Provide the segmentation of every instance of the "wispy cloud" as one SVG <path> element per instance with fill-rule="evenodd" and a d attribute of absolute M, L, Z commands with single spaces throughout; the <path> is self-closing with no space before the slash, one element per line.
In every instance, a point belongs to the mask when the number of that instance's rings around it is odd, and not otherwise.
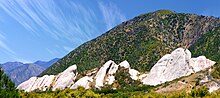
<path fill-rule="evenodd" d="M 5 42 L 3 42 L 7 39 L 6 38 L 5 36 L 1 34 L 1 31 L 0 34 L 0 48 L 2 48 L 4 52 L 6 52 L 8 54 L 15 54 L 15 53 L 12 49 L 11 50 Z"/>
<path fill-rule="evenodd" d="M 6 43 L 8 40 L 4 35 L 4 33 L 2 32 L 0 32 L 0 53 L 4 53 L 8 55 L 9 56 L 4 58 L 7 59 L 11 58 L 12 60 L 21 62 L 26 63 L 30 63 L 30 61 L 19 56 L 18 55 L 18 54 L 9 47 Z"/>
<path fill-rule="evenodd" d="M 54 56 L 57 54 L 57 51 L 52 49 L 46 48 L 47 52 Z"/>
<path fill-rule="evenodd" d="M 0 8 L 1 8 L 10 16 L 23 26 L 23 27 L 29 31 L 34 35 L 40 36 L 41 35 L 45 35 L 41 33 L 43 33 L 50 34 L 48 35 L 57 40 L 64 41 L 64 39 L 77 45 L 82 44 L 82 43 L 91 39 L 98 35 L 99 35 L 99 31 L 95 25 L 93 25 L 99 21 L 100 21 L 92 9 L 74 1 L 68 0 L 64 0 L 60 1 L 56 0 L 0 0 Z M 117 24 L 121 22 L 126 20 L 125 16 L 123 15 L 117 6 L 112 3 L 106 3 L 98 2 L 99 7 L 106 25 L 107 30 L 108 30 Z"/>
<path fill-rule="evenodd" d="M 108 30 L 115 26 L 115 25 L 120 23 L 126 20 L 126 18 L 121 12 L 117 6 L 112 3 L 106 3 L 108 4 L 101 2 L 99 2 L 99 7 L 101 11 L 104 18 L 104 22 L 105 20 L 107 30 Z"/>
<path fill-rule="evenodd" d="M 76 44 L 79 44 L 79 41 L 84 42 L 92 38 L 95 33 L 96 35 L 97 30 L 95 26 L 93 25 L 95 21 L 96 17 L 93 11 L 88 8 L 85 7 L 78 3 L 68 0 L 57 1 L 51 0 L 27 0 L 23 1 L 17 0 L 1 0 L 0 3 L 0 7 L 14 19 L 33 34 L 39 36 L 43 34 L 38 34 L 44 32 L 52 37 L 57 40 L 64 41 L 63 39 L 64 39 Z"/>
<path fill-rule="evenodd" d="M 99 11 L 95 9 L 84 5 L 76 1 L 70 0 L 0 0 L 0 10 L 5 12 L 13 19 L 22 26 L 34 36 L 39 37 L 39 38 L 43 36 L 52 37 L 47 40 L 55 39 L 59 43 L 60 47 L 45 47 L 47 52 L 54 56 L 60 55 L 70 51 L 84 42 L 89 40 L 103 33 L 103 29 L 98 28 L 97 24 L 100 24 L 103 20 L 106 25 L 106 30 L 108 30 L 114 26 L 126 20 L 125 16 L 124 16 L 116 5 L 112 3 L 105 3 L 99 2 L 97 3 L 100 9 Z M 4 36 L 0 35 L 0 47 L 5 49 L 14 59 L 20 60 L 18 54 L 14 54 L 16 53 L 6 45 Z M 23 59 L 23 61 L 29 61 L 24 59 Z M 50 45 L 53 46 L 55 45 Z"/>
<path fill-rule="evenodd" d="M 74 49 L 67 46 L 65 46 L 63 48 L 68 52 L 70 52 Z"/>

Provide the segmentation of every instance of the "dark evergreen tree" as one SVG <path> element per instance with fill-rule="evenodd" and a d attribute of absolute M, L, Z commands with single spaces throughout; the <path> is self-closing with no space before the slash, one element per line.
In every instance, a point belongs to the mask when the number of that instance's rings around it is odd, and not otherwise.
<path fill-rule="evenodd" d="M 1 67 L 0 65 L 0 98 L 18 98 L 19 96 L 19 94 L 15 87 L 15 85 L 7 76 L 4 72 L 2 68 Z"/>

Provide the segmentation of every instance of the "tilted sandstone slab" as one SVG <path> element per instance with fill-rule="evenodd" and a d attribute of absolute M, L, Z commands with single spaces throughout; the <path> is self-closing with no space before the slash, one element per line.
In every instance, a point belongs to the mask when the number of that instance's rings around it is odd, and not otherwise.
<path fill-rule="evenodd" d="M 76 72 L 77 66 L 75 65 L 71 65 L 73 66 L 68 67 L 66 70 L 59 74 L 54 86 L 53 85 L 53 90 L 60 89 L 66 89 L 64 88 L 69 87 L 73 84 L 77 74 L 77 70 Z"/>
<path fill-rule="evenodd" d="M 44 91 L 50 88 L 54 89 L 52 90 L 59 89 L 66 89 L 64 88 L 71 86 L 69 85 L 73 84 L 76 77 L 76 69 L 77 69 L 76 65 L 73 65 L 71 66 L 61 73 L 55 76 L 56 75 L 45 75 L 42 77 L 32 77 L 28 80 L 20 84 L 17 88 L 17 89 L 22 90 L 26 91 L 24 92 L 29 92 L 37 90 Z"/>
<path fill-rule="evenodd" d="M 118 65 L 116 64 L 111 60 L 107 61 L 100 69 L 96 69 L 92 70 L 83 77 L 81 78 L 76 82 L 75 83 L 75 79 L 77 75 L 77 70 L 76 72 L 77 66 L 75 65 L 71 66 L 61 73 L 57 75 L 45 75 L 42 77 L 33 77 L 19 85 L 17 89 L 23 90 L 27 92 L 38 90 L 43 91 L 52 88 L 52 90 L 69 88 L 71 89 L 75 89 L 79 86 L 83 86 L 85 89 L 89 89 L 93 87 L 100 89 L 105 85 L 112 85 L 115 81 L 115 76 L 120 66 L 123 69 L 127 70 L 128 68 L 128 73 L 126 74 L 129 74 L 131 79 L 144 82 L 143 83 L 143 84 L 150 85 L 156 85 L 167 82 L 167 81 L 171 81 L 178 78 L 189 75 L 196 72 L 207 69 L 215 64 L 215 62 L 208 59 L 207 60 L 205 56 L 200 56 L 196 58 L 191 58 L 191 52 L 187 49 L 179 48 L 175 50 L 170 54 L 167 54 L 162 57 L 152 68 L 149 73 L 144 73 L 140 74 L 137 70 L 131 68 L 129 63 L 126 60 L 122 62 Z"/>
<path fill-rule="evenodd" d="M 134 80 L 138 80 L 139 79 L 139 75 L 140 75 L 139 71 L 135 70 L 136 69 L 131 69 L 130 64 L 129 65 L 128 60 L 127 62 L 126 60 L 122 62 L 118 65 L 121 67 L 127 69 L 129 69 L 130 78 L 132 78 Z"/>
<path fill-rule="evenodd" d="M 43 81 L 41 83 L 39 87 L 39 88 L 41 91 L 45 91 L 49 89 L 52 85 L 53 81 L 54 81 L 55 77 L 54 75 L 46 75 L 42 76 L 45 77 Z"/>
<path fill-rule="evenodd" d="M 215 62 L 208 59 L 207 60 L 205 56 L 200 56 L 196 58 L 193 58 L 190 60 L 190 64 L 193 68 L 194 71 L 197 72 L 208 68 L 215 64 Z"/>
<path fill-rule="evenodd" d="M 100 68 L 95 77 L 95 87 L 101 89 L 99 88 L 104 86 L 105 78 L 107 75 L 107 80 L 108 80 L 110 84 L 112 80 L 113 82 L 114 81 L 111 77 L 117 70 L 118 69 L 118 65 L 116 64 L 111 60 L 110 60 L 107 62 Z"/>
<path fill-rule="evenodd" d="M 70 87 L 70 89 L 77 89 L 78 86 L 81 86 L 85 88 L 86 89 L 90 89 L 91 87 L 90 88 L 90 83 L 93 82 L 93 77 L 86 76 L 84 77 L 79 79 L 75 84 Z"/>
<path fill-rule="evenodd" d="M 220 83 L 212 81 L 212 82 L 206 84 L 208 88 L 209 93 L 210 92 L 213 92 L 219 89 L 220 87 Z"/>
<path fill-rule="evenodd" d="M 170 54 L 167 54 L 160 59 L 152 68 L 150 71 L 150 72 L 147 77 L 142 80 L 143 84 L 150 85 L 156 85 L 167 82 L 167 81 L 171 81 L 178 78 L 185 76 L 187 76 L 193 73 L 198 71 L 203 70 L 210 67 L 211 66 L 213 66 L 215 62 L 214 62 L 203 57 L 193 58 L 191 58 L 191 52 L 187 49 L 179 48 L 175 50 Z"/>
<path fill-rule="evenodd" d="M 127 62 L 126 60 L 122 62 L 118 65 L 121 67 L 126 69 L 130 69 L 130 63 L 129 65 L 128 60 Z"/>
<path fill-rule="evenodd" d="M 24 82 L 19 85 L 18 85 L 17 89 L 22 90 L 24 90 L 26 92 L 30 92 L 33 84 L 34 84 L 37 79 L 37 77 L 31 77 L 30 79 Z"/>
<path fill-rule="evenodd" d="M 41 83 L 45 80 L 45 76 L 41 77 L 40 77 L 36 79 L 36 80 L 32 86 L 31 91 L 38 90 L 42 90 L 41 86 L 40 88 Z"/>
<path fill-rule="evenodd" d="M 129 73 L 131 78 L 134 80 L 138 80 L 140 78 L 138 77 L 140 73 L 136 70 L 134 69 L 129 69 Z"/>

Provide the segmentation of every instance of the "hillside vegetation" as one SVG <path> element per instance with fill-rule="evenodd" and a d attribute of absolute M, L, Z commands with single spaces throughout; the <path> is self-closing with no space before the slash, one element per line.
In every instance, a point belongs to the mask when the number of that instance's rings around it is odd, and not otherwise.
<path fill-rule="evenodd" d="M 218 98 L 216 97 L 220 96 L 220 91 L 216 91 L 216 92 L 210 94 L 207 89 L 206 87 L 197 88 L 193 89 L 190 93 L 186 93 L 186 91 L 177 92 L 170 94 L 160 94 L 150 90 L 151 89 L 147 89 L 144 91 L 135 91 L 129 92 L 125 90 L 127 89 L 115 90 L 109 90 L 105 92 L 100 92 L 89 90 L 85 90 L 84 88 L 80 87 L 76 90 L 71 90 L 67 88 L 68 89 L 62 90 L 63 91 L 58 90 L 54 92 L 33 92 L 29 93 L 21 92 L 21 94 L 20 94 L 22 98 L 73 98 L 71 97 L 78 98 L 113 98 L 111 97 L 118 98 L 202 98 Z"/>
<path fill-rule="evenodd" d="M 50 67 L 41 74 L 41 76 L 47 74 L 57 74 L 61 72 L 71 65 L 76 64 L 78 67 L 78 71 L 80 72 L 102 66 L 105 62 L 109 60 L 113 60 L 117 63 L 126 60 L 130 62 L 132 67 L 140 71 L 149 71 L 152 66 L 164 55 L 170 52 L 178 47 L 183 47 L 188 48 L 194 44 L 201 36 L 209 32 L 214 30 L 214 28 L 220 25 L 220 19 L 212 17 L 208 17 L 191 14 L 177 13 L 171 11 L 165 10 L 161 10 L 149 13 L 138 16 L 131 20 L 124 22 L 100 36 L 90 41 L 83 44 L 71 52 L 59 61 Z"/>
<path fill-rule="evenodd" d="M 216 27 L 214 30 L 208 33 L 203 35 L 194 45 L 189 48 L 192 52 L 192 55 L 195 56 L 204 55 L 208 58 L 214 61 L 216 61 L 216 63 L 214 67 L 214 70 L 211 75 L 215 78 L 218 79 L 220 79 L 220 27 Z"/>

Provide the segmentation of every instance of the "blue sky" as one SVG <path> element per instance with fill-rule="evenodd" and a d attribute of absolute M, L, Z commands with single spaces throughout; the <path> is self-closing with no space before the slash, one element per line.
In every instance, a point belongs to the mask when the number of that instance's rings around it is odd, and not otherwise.
<path fill-rule="evenodd" d="M 33 62 L 37 60 L 49 60 L 57 57 L 61 58 L 77 47 L 83 43 L 92 39 L 102 34 L 108 30 L 124 21 L 131 19 L 136 16 L 145 13 L 155 11 L 161 9 L 165 9 L 172 10 L 178 12 L 191 13 L 208 16 L 212 16 L 219 17 L 220 15 L 220 1 L 218 0 L 151 0 L 0 0 L 0 63 L 10 61 Z"/>

